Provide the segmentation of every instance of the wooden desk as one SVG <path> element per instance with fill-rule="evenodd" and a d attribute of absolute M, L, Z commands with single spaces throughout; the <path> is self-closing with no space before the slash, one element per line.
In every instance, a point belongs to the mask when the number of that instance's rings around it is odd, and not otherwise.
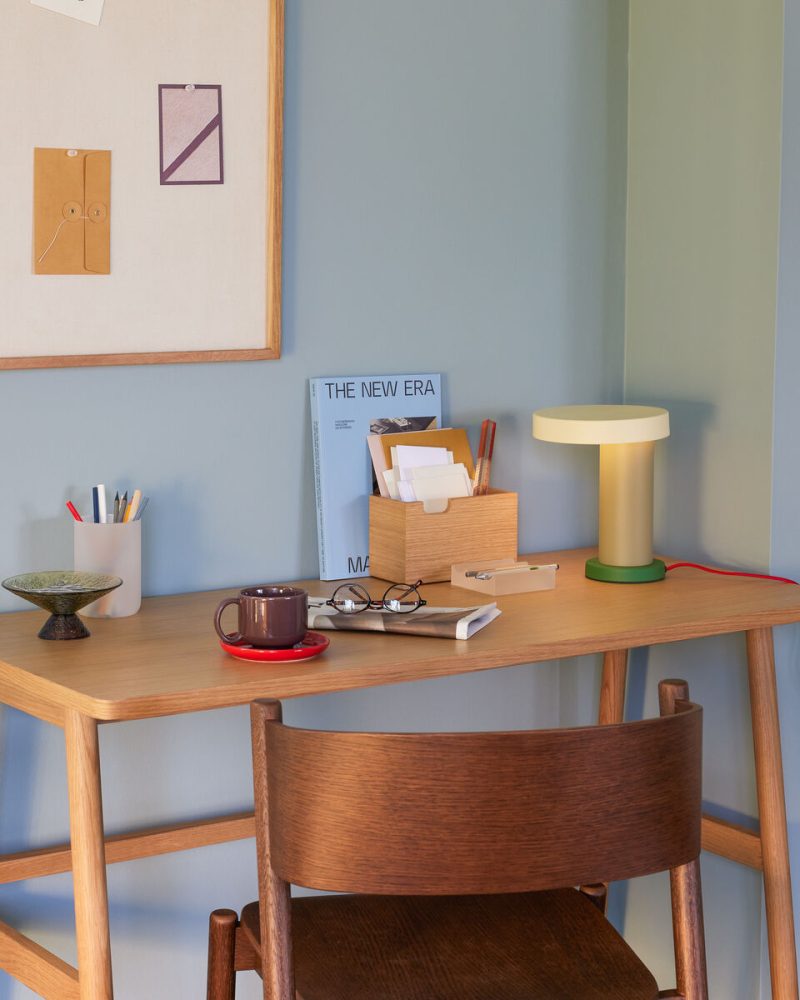
<path fill-rule="evenodd" d="M 467 642 L 374 634 L 334 633 L 328 653 L 313 662 L 264 666 L 236 661 L 221 653 L 212 626 L 213 611 L 227 591 L 148 599 L 135 618 L 92 621 L 92 639 L 76 642 L 43 642 L 36 637 L 42 612 L 21 612 L 0 617 L 0 701 L 65 729 L 72 850 L 68 845 L 0 857 L 0 883 L 73 870 L 79 972 L 5 924 L 0 924 L 0 967 L 51 1000 L 112 1000 L 105 864 L 253 836 L 252 813 L 104 838 L 97 723 L 148 718 L 243 704 L 257 697 L 289 698 L 435 677 L 599 652 L 604 654 L 599 720 L 603 723 L 622 720 L 629 648 L 735 632 L 746 632 L 761 834 L 710 818 L 704 819 L 704 848 L 764 872 L 773 1000 L 799 1000 L 771 626 L 800 621 L 800 588 L 774 582 L 717 577 L 690 570 L 673 571 L 665 582 L 636 586 L 608 585 L 583 578 L 584 551 L 538 554 L 533 560 L 561 563 L 556 591 L 500 598 L 503 616 Z M 476 594 L 440 584 L 424 587 L 424 596 L 434 604 L 474 605 Z M 306 583 L 311 593 L 331 593 L 336 584 Z"/>

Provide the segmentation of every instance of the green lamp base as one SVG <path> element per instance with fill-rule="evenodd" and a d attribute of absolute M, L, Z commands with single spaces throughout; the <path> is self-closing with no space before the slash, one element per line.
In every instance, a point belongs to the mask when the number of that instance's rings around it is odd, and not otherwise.
<path fill-rule="evenodd" d="M 585 574 L 587 578 L 602 582 L 617 583 L 642 583 L 658 581 L 664 579 L 666 571 L 665 563 L 659 559 L 655 559 L 649 564 L 638 566 L 618 566 L 602 563 L 596 556 L 587 560 L 585 566 Z"/>

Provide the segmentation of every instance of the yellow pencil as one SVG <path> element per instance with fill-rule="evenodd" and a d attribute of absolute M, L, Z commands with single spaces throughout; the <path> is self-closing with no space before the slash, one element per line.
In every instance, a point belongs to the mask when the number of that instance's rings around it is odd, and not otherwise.
<path fill-rule="evenodd" d="M 133 494 L 131 501 L 128 505 L 125 512 L 123 523 L 127 523 L 133 520 L 135 516 L 141 501 L 142 494 L 140 490 L 136 489 Z"/>

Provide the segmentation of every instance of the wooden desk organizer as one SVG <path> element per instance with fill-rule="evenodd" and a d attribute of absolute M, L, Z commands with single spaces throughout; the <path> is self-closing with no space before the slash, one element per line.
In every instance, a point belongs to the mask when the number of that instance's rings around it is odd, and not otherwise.
<path fill-rule="evenodd" d="M 443 512 L 427 512 L 422 502 L 408 503 L 378 496 L 369 497 L 370 524 L 369 537 L 370 575 L 387 580 L 412 583 L 419 579 L 425 582 L 441 582 L 450 580 L 452 564 L 469 561 L 515 559 L 517 554 L 518 498 L 516 493 L 491 489 L 487 495 L 451 499 Z"/>

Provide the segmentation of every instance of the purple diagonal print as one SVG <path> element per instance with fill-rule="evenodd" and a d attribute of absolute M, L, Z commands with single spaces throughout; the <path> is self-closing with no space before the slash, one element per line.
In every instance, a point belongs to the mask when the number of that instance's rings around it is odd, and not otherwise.
<path fill-rule="evenodd" d="M 175 172 L 202 144 L 221 124 L 221 114 L 217 114 L 185 148 L 173 161 L 169 166 L 162 170 L 161 175 L 161 182 L 163 183 L 169 179 Z"/>

